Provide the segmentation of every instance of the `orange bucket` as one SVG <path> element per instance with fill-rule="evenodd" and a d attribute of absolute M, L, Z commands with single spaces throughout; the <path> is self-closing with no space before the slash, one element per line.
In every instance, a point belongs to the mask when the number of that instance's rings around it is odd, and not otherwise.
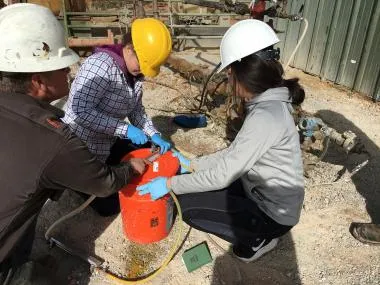
<path fill-rule="evenodd" d="M 152 179 L 160 176 L 171 177 L 177 173 L 179 166 L 179 162 L 177 158 L 172 156 L 172 152 L 169 151 L 160 156 L 154 161 L 152 165 L 148 165 L 146 172 L 141 176 L 133 178 L 128 185 L 119 191 L 119 197 L 124 233 L 129 240 L 142 244 L 147 244 L 159 241 L 166 237 L 169 233 L 173 224 L 173 218 L 174 202 L 169 194 L 155 201 L 151 200 L 150 194 L 140 196 L 136 190 L 137 187 L 148 182 Z M 123 161 L 133 158 L 146 158 L 153 154 L 150 149 L 138 149 L 126 155 L 123 159 Z"/>

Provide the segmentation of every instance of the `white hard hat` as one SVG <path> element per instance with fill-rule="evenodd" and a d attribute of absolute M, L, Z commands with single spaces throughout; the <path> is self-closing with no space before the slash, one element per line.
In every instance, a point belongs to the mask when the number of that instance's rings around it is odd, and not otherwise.
<path fill-rule="evenodd" d="M 253 19 L 246 19 L 236 23 L 229 28 L 222 39 L 220 49 L 221 65 L 218 70 L 218 73 L 232 63 L 245 57 L 275 44 L 280 41 L 271 27 L 265 23 L 261 21 Z"/>
<path fill-rule="evenodd" d="M 27 73 L 38 72 L 44 72 L 62 69 L 67 67 L 77 62 L 79 58 L 77 54 L 66 46 L 65 34 L 62 26 L 49 9 L 39 5 L 22 3 L 8 6 L 0 10 L 0 71 L 7 72 Z"/>

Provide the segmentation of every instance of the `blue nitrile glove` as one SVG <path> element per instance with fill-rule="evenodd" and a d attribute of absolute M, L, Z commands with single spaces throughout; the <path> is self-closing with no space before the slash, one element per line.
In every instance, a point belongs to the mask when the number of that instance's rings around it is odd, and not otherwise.
<path fill-rule="evenodd" d="M 150 194 L 152 200 L 157 200 L 157 199 L 162 197 L 171 191 L 167 187 L 167 180 L 168 178 L 163 177 L 159 177 L 154 179 L 150 182 L 140 186 L 139 185 L 136 189 L 140 192 L 137 194 L 141 195 Z"/>
<path fill-rule="evenodd" d="M 133 144 L 140 145 L 147 143 L 148 139 L 148 138 L 144 132 L 138 128 L 130 124 L 129 123 L 127 130 L 126 137 L 131 140 Z"/>
<path fill-rule="evenodd" d="M 173 157 L 177 157 L 180 163 L 180 173 L 182 174 L 189 173 L 191 172 L 191 168 L 190 164 L 191 164 L 190 160 L 180 153 L 180 152 L 173 150 L 172 152 Z"/>
<path fill-rule="evenodd" d="M 168 142 L 162 139 L 160 135 L 158 134 L 154 134 L 151 138 L 152 142 L 156 145 L 160 147 L 160 154 L 164 154 L 166 152 L 171 148 L 171 144 Z"/>

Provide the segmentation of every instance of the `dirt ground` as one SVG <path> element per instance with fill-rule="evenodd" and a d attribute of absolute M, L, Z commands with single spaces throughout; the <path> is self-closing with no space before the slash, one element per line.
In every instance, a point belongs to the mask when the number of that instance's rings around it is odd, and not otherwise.
<path fill-rule="evenodd" d="M 146 284 L 214 285 L 251 284 L 380 284 L 380 247 L 365 245 L 355 240 L 348 231 L 351 221 L 380 222 L 380 105 L 345 90 L 338 89 L 319 79 L 292 68 L 287 75 L 299 77 L 306 91 L 306 98 L 303 108 L 318 115 L 325 123 L 339 131 L 351 130 L 359 136 L 370 154 L 347 154 L 332 144 L 322 162 L 318 163 L 306 180 L 306 193 L 300 222 L 290 233 L 282 237 L 277 248 L 254 263 L 244 264 L 228 255 L 228 243 L 193 229 L 184 224 L 184 231 L 188 236 L 179 252 L 162 273 Z M 88 207 L 82 213 L 62 224 L 53 232 L 53 236 L 86 253 L 103 258 L 111 271 L 122 276 L 134 277 L 146 274 L 158 267 L 173 244 L 180 227 L 178 219 L 169 237 L 159 243 L 141 247 L 126 240 L 123 235 L 120 215 L 109 218 L 100 218 Z M 179 148 L 189 154 L 200 155 L 213 152 L 226 146 L 224 129 L 211 121 L 206 128 L 185 130 L 170 121 L 174 114 L 169 111 L 180 106 L 178 96 L 193 96 L 200 91 L 178 75 L 163 67 L 162 73 L 155 80 L 178 89 L 147 82 L 144 88 L 144 103 L 157 128 Z M 38 222 L 33 257 L 42 259 L 56 274 L 57 284 L 115 284 L 101 274 L 91 273 L 86 263 L 55 248 L 49 249 L 43 237 L 44 231 L 57 219 L 84 202 L 78 195 L 66 191 L 58 202 L 47 202 Z M 183 251 L 203 241 L 207 242 L 213 258 L 212 262 L 191 273 L 187 272 L 181 258 Z M 199 55 L 192 50 L 177 54 L 186 59 L 203 64 L 217 61 L 217 52 L 213 51 Z M 352 169 L 367 158 L 370 162 L 360 171 L 351 176 Z"/>

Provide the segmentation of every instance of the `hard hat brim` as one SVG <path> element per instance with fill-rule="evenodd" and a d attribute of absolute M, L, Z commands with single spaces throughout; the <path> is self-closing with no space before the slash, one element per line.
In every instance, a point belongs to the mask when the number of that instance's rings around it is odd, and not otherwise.
<path fill-rule="evenodd" d="M 160 67 L 154 68 L 153 68 L 145 67 L 147 68 L 141 67 L 141 71 L 144 76 L 149 77 L 155 77 L 159 74 L 160 70 Z"/>
<path fill-rule="evenodd" d="M 41 60 L 39 63 L 41 64 L 36 64 L 36 60 L 30 59 L 32 60 L 24 60 L 19 62 L 15 62 L 7 65 L 1 64 L 0 71 L 6 72 L 29 73 L 48 72 L 62 69 L 71 66 L 79 61 L 79 56 L 73 52 L 74 53 L 64 60 L 58 58 L 50 59 L 48 63 L 47 60 Z"/>

